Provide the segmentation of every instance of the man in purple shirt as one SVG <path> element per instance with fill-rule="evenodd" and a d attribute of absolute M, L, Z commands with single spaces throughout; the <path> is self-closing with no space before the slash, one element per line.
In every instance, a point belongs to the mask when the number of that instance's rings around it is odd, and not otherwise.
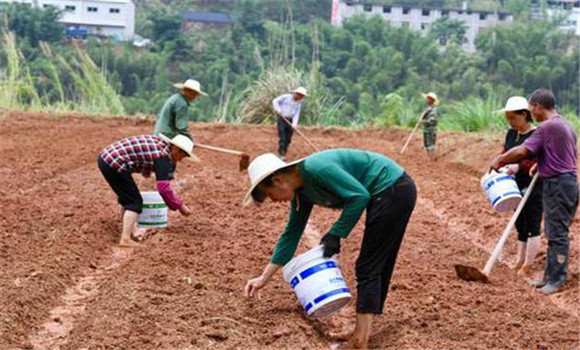
<path fill-rule="evenodd" d="M 568 233 L 578 206 L 579 197 L 577 177 L 577 165 L 576 134 L 571 126 L 556 110 L 554 97 L 551 92 L 545 89 L 538 89 L 529 96 L 529 104 L 533 117 L 540 123 L 534 134 L 527 139 L 522 145 L 513 148 L 495 158 L 490 167 L 496 170 L 507 164 L 515 163 L 529 155 L 538 155 L 538 168 L 539 174 L 543 181 L 543 201 L 545 220 L 545 230 L 548 240 L 547 260 L 543 278 L 539 281 L 534 281 L 533 285 L 541 289 L 542 293 L 549 294 L 557 291 L 566 281 L 568 266 L 569 237 Z"/>

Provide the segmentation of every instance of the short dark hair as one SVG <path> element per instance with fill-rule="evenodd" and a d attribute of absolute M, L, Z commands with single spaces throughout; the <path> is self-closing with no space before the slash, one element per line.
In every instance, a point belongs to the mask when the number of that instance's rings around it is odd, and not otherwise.
<path fill-rule="evenodd" d="M 530 111 L 526 109 L 521 109 L 513 112 L 519 115 L 525 115 L 526 121 L 527 122 L 532 122 L 533 120 L 532 115 Z"/>
<path fill-rule="evenodd" d="M 529 101 L 532 103 L 537 104 L 547 109 L 555 109 L 555 98 L 551 91 L 542 88 L 534 91 L 529 97 Z"/>
<path fill-rule="evenodd" d="M 282 174 L 289 173 L 297 166 L 295 165 L 287 167 L 278 170 L 265 178 L 253 189 L 251 194 L 254 201 L 261 203 L 266 199 L 266 195 L 259 189 L 259 186 L 262 185 L 266 187 L 271 187 L 273 183 L 272 182 L 273 177 L 278 174 Z"/>

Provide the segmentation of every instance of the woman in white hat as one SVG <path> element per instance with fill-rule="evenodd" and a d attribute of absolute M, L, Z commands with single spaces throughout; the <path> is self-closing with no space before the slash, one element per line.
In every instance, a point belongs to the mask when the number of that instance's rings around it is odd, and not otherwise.
<path fill-rule="evenodd" d="M 422 95 L 426 100 L 427 106 L 423 112 L 421 118 L 421 123 L 423 127 L 424 145 L 430 159 L 434 160 L 435 151 L 436 147 L 437 127 L 439 115 L 438 107 L 439 103 L 439 100 L 437 96 L 434 92 L 430 92 Z"/>
<path fill-rule="evenodd" d="M 191 157 L 194 145 L 192 140 L 183 135 L 177 135 L 171 140 L 162 135 L 142 135 L 125 138 L 106 147 L 98 156 L 98 165 L 101 172 L 118 198 L 118 203 L 123 207 L 123 227 L 119 245 L 126 247 L 131 247 L 137 244 L 131 240 L 131 235 L 134 229 L 138 216 L 142 211 L 143 201 L 138 187 L 131 176 L 132 173 L 140 173 L 145 177 L 150 177 L 151 173 L 155 171 L 157 189 L 164 201 L 171 210 L 177 210 L 186 217 L 191 213 L 188 207 L 174 194 L 170 185 L 177 163 L 187 157 Z"/>
<path fill-rule="evenodd" d="M 373 315 L 382 313 L 395 263 L 405 230 L 416 201 L 416 188 L 410 176 L 394 161 L 382 155 L 366 151 L 347 149 L 335 149 L 317 153 L 298 161 L 286 163 L 272 154 L 261 155 L 251 162 L 248 170 L 251 182 L 251 186 L 244 200 L 244 204 L 264 201 L 267 196 L 274 202 L 291 201 L 289 220 L 284 231 L 279 239 L 269 263 L 261 275 L 248 281 L 244 291 L 249 298 L 266 285 L 275 272 L 287 263 L 294 255 L 314 204 L 326 207 L 343 209 L 340 217 L 320 242 L 324 247 L 324 256 L 329 257 L 340 252 L 341 239 L 346 238 L 366 209 L 366 220 L 363 241 L 356 265 L 357 287 L 357 315 L 355 329 L 347 345 L 356 348 L 366 348 L 370 337 Z"/>
<path fill-rule="evenodd" d="M 294 129 L 297 128 L 299 120 L 301 109 L 304 99 L 307 95 L 307 90 L 303 87 L 299 87 L 291 93 L 281 95 L 273 100 L 273 108 L 277 115 L 277 127 L 279 139 L 278 154 L 283 160 L 286 155 L 287 150 L 292 138 Z"/>
<path fill-rule="evenodd" d="M 207 96 L 201 89 L 200 83 L 197 80 L 189 79 L 183 83 L 174 84 L 174 86 L 182 91 L 174 94 L 167 99 L 157 117 L 154 129 L 153 134 L 158 135 L 162 134 L 170 138 L 175 136 L 181 134 L 193 139 L 188 130 L 189 118 L 187 114 L 188 107 L 192 101 L 200 95 Z"/>
<path fill-rule="evenodd" d="M 527 202 L 523 208 L 516 222 L 516 228 L 518 232 L 518 248 L 517 259 L 514 269 L 525 275 L 531 275 L 531 267 L 539 250 L 540 232 L 543 211 L 542 198 L 542 181 L 538 179 Z M 505 138 L 503 153 L 521 144 L 532 135 L 535 130 L 527 99 L 519 96 L 515 96 L 508 99 L 504 108 L 498 111 L 504 114 L 510 127 Z M 530 169 L 538 162 L 536 157 L 530 156 L 517 163 L 507 165 L 501 170 L 515 176 L 516 183 L 522 192 L 526 191 L 532 180 Z"/>

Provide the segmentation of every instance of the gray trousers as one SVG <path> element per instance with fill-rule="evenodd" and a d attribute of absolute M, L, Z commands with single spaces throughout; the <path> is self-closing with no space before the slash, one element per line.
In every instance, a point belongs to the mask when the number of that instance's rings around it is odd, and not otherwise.
<path fill-rule="evenodd" d="M 544 277 L 545 282 L 552 284 L 558 287 L 565 283 L 568 269 L 569 251 L 569 231 L 578 206 L 579 198 L 579 192 L 577 178 L 574 174 L 562 174 L 549 178 L 543 179 L 543 202 L 545 221 L 545 230 L 548 241 L 548 245 L 547 258 Z"/>

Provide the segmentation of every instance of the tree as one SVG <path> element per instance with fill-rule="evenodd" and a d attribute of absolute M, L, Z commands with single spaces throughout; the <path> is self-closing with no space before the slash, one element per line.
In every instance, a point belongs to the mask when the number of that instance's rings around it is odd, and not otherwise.
<path fill-rule="evenodd" d="M 447 45 L 448 42 L 452 42 L 456 44 L 461 45 L 467 42 L 466 36 L 466 27 L 464 21 L 455 19 L 451 19 L 445 16 L 436 20 L 433 24 L 430 30 L 430 36 L 435 39 L 439 41 L 441 45 Z"/>
<path fill-rule="evenodd" d="M 13 32 L 19 37 L 28 41 L 34 47 L 38 47 L 39 41 L 54 42 L 59 42 L 62 38 L 64 30 L 62 25 L 58 21 L 61 15 L 60 11 L 55 6 L 48 6 L 44 9 L 37 6 L 31 6 L 27 4 L 13 3 L 0 5 L 0 14 L 6 13 L 7 23 L 6 29 Z"/>
<path fill-rule="evenodd" d="M 177 15 L 169 13 L 166 7 L 157 7 L 152 9 L 148 18 L 152 23 L 152 34 L 153 38 L 156 42 L 160 42 L 177 39 L 181 33 L 181 27 L 182 23 L 180 18 Z"/>

